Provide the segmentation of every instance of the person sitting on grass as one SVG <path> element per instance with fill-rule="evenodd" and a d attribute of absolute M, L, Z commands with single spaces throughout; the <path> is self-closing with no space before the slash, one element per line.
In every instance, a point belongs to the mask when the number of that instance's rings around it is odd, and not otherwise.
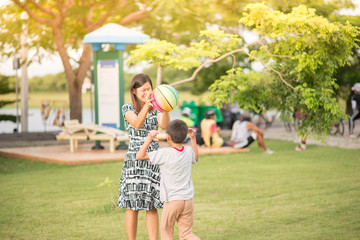
<path fill-rule="evenodd" d="M 193 202 L 194 192 L 193 183 L 191 175 L 191 166 L 198 162 L 198 151 L 195 134 L 195 130 L 189 128 L 184 121 L 177 119 L 169 123 L 166 130 L 168 147 L 153 151 L 147 153 L 147 150 L 152 141 L 156 141 L 156 136 L 158 132 L 155 130 L 151 130 L 144 144 L 140 148 L 136 156 L 137 160 L 148 160 L 153 164 L 159 166 L 161 175 L 160 184 L 160 200 L 164 202 L 163 207 L 160 230 L 162 240 L 168 240 L 173 239 L 173 235 L 175 222 L 178 224 L 179 236 L 180 239 L 194 240 L 200 240 L 199 237 L 192 233 L 193 219 Z M 191 146 L 182 146 L 187 134 L 190 138 Z"/>
<path fill-rule="evenodd" d="M 201 131 L 201 138 L 203 139 L 198 142 L 199 145 L 205 144 L 206 147 L 215 148 L 217 148 L 225 146 L 230 146 L 229 142 L 225 141 L 224 140 L 221 136 L 221 132 L 220 127 L 218 127 L 215 118 L 216 120 L 216 113 L 214 109 L 210 109 L 205 112 L 205 119 L 202 120 L 200 125 Z"/>
<path fill-rule="evenodd" d="M 246 113 L 245 113 L 241 116 L 240 120 L 235 121 L 235 122 L 232 128 L 231 138 L 230 145 L 235 148 L 246 148 L 256 140 L 257 140 L 258 144 L 258 146 L 262 149 L 265 154 L 273 154 L 274 152 L 266 147 L 264 142 L 263 133 L 261 130 L 252 123 L 251 124 L 251 119 L 250 114 Z"/>

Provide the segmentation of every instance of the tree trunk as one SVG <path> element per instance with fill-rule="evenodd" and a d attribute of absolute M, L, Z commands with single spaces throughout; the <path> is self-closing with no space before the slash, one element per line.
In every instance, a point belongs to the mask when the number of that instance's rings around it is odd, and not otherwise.
<path fill-rule="evenodd" d="M 69 92 L 70 112 L 70 119 L 77 119 L 80 121 L 78 122 L 82 122 L 82 91 L 81 93 L 82 88 L 81 84 L 76 84 L 83 81 L 80 81 L 82 80 L 76 78 L 76 75 L 74 79 L 68 79 L 68 82 L 70 82 L 74 84 L 69 84 Z"/>
<path fill-rule="evenodd" d="M 54 41 L 62 61 L 64 68 L 66 77 L 68 81 L 69 95 L 70 115 L 70 119 L 77 119 L 82 122 L 82 87 L 83 81 L 85 77 L 90 64 L 91 46 L 87 44 L 84 46 L 82 55 L 80 59 L 78 68 L 76 72 L 74 71 L 73 67 L 70 63 L 70 59 L 68 55 L 64 40 L 61 32 L 61 28 L 53 25 L 53 31 Z"/>
<path fill-rule="evenodd" d="M 162 81 L 162 67 L 160 64 L 157 69 L 157 74 L 156 87 L 160 85 Z"/>

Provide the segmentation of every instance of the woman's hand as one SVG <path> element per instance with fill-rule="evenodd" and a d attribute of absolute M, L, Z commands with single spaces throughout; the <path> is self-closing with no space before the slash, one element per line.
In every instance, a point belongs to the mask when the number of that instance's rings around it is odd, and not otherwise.
<path fill-rule="evenodd" d="M 146 101 L 143 107 L 144 108 L 149 112 L 153 110 L 153 106 L 151 102 L 151 95 L 152 95 L 150 91 L 147 93 L 146 100 Z"/>

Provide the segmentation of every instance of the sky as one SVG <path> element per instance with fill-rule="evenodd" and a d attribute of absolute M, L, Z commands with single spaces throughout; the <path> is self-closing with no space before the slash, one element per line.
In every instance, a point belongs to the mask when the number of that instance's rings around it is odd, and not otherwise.
<path fill-rule="evenodd" d="M 53 55 L 43 59 L 42 63 L 33 63 L 29 66 L 28 71 L 28 77 L 31 78 L 35 76 L 43 76 L 47 74 L 55 74 L 64 71 L 63 65 L 59 56 Z M 12 69 L 12 59 L 4 60 L 0 58 L 0 74 L 9 75 L 15 75 L 15 70 Z M 349 10 L 345 10 L 345 9 L 340 11 L 341 14 L 360 16 L 360 0 L 353 0 L 354 4 L 357 6 L 356 9 Z M 253 40 L 253 36 L 251 36 L 251 32 L 244 36 L 246 41 L 248 42 Z M 127 70 L 126 63 L 124 67 L 126 71 Z"/>

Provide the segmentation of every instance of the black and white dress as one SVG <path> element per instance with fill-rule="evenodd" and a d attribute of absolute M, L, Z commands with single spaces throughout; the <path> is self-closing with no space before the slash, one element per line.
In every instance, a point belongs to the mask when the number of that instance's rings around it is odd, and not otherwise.
<path fill-rule="evenodd" d="M 136 155 L 138 151 L 143 144 L 151 130 L 158 130 L 157 112 L 159 111 L 155 110 L 147 116 L 141 129 L 135 129 L 125 118 L 125 127 L 128 133 L 129 139 L 129 144 L 122 170 L 119 189 L 118 206 L 119 207 L 135 210 L 144 210 L 159 209 L 163 206 L 160 200 L 160 170 L 159 166 L 151 164 L 149 161 L 136 160 Z M 127 111 L 133 111 L 137 114 L 133 105 L 130 103 L 125 105 L 121 108 L 124 116 Z M 153 140 L 147 150 L 149 152 L 159 149 L 159 143 L 154 141 Z"/>

